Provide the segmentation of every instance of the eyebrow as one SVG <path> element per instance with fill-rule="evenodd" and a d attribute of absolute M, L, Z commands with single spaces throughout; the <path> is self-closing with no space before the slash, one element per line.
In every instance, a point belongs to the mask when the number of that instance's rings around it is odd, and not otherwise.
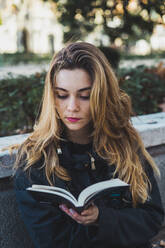
<path fill-rule="evenodd" d="M 85 90 L 90 90 L 92 88 L 90 87 L 84 87 L 86 88 L 82 88 L 78 90 L 78 92 L 87 91 Z M 56 90 L 61 90 L 65 92 L 67 92 L 69 91 L 65 89 L 60 87 L 55 87 Z"/>

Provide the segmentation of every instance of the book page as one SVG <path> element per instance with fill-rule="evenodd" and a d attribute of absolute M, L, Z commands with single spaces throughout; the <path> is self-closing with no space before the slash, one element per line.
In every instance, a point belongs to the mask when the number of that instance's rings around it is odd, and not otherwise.
<path fill-rule="evenodd" d="M 60 192 L 61 194 L 68 195 L 70 197 L 71 197 L 72 200 L 77 201 L 77 199 L 68 191 L 62 188 L 53 186 L 39 185 L 33 184 L 32 187 L 32 189 L 38 189 L 38 191 L 43 190 L 47 191 L 46 192 L 50 191 L 48 192 Z"/>
<path fill-rule="evenodd" d="M 128 186 L 128 184 L 117 178 L 116 179 L 112 179 L 104 181 L 97 183 L 94 184 L 84 189 L 80 194 L 78 198 L 78 201 L 80 206 L 83 205 L 87 198 L 89 199 L 89 195 L 91 199 L 91 197 L 99 192 L 109 188 L 113 188 L 117 187 Z"/>
<path fill-rule="evenodd" d="M 68 200 L 70 202 L 75 206 L 79 205 L 78 204 L 78 203 L 76 199 L 74 200 L 72 196 L 72 198 L 66 194 L 56 191 L 49 190 L 45 189 L 41 189 L 40 187 L 40 189 L 36 188 L 27 188 L 28 191 L 32 191 L 38 193 L 43 193 L 52 195 L 57 196 L 59 196 L 63 198 Z"/>

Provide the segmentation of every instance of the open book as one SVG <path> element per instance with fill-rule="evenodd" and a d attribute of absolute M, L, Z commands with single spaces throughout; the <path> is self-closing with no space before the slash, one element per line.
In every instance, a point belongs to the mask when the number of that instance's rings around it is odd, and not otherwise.
<path fill-rule="evenodd" d="M 89 186 L 82 191 L 79 195 L 77 200 L 69 191 L 68 191 L 62 188 L 52 186 L 38 185 L 32 185 L 32 187 L 27 188 L 28 192 L 32 194 L 33 198 L 41 202 L 47 202 L 53 204 L 58 204 L 64 203 L 69 207 L 75 208 L 77 212 L 81 212 L 82 210 L 86 208 L 95 200 L 99 197 L 103 197 L 108 195 L 109 194 L 119 193 L 125 191 L 129 186 L 128 184 L 117 178 L 118 179 L 113 179 L 99 182 Z"/>

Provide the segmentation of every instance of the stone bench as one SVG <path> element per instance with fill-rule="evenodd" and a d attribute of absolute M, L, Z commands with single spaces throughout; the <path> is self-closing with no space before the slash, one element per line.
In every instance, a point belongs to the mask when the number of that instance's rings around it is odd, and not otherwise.
<path fill-rule="evenodd" d="M 1 224 L 0 233 L 0 248 L 32 248 L 33 246 L 30 240 L 27 232 L 21 219 L 20 218 L 15 198 L 15 194 L 13 188 L 12 169 L 15 158 L 15 155 L 10 156 L 7 150 L 0 153 L 0 226 Z M 163 203 L 165 210 L 165 144 L 165 113 L 159 113 L 155 114 L 147 115 L 142 116 L 134 117 L 132 119 L 133 124 L 140 134 L 146 147 L 156 162 L 160 170 L 161 174 L 161 179 L 157 179 L 160 190 Z M 22 143 L 26 138 L 28 134 L 23 135 L 18 135 L 0 138 L 0 149 L 8 146 L 14 144 Z M 165 237 L 165 231 L 164 224 L 159 234 L 159 237 Z"/>

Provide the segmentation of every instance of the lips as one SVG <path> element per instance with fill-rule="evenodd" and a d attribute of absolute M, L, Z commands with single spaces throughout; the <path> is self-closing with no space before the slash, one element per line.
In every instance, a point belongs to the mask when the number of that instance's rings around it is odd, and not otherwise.
<path fill-rule="evenodd" d="M 79 121 L 81 119 L 79 118 L 67 117 L 66 119 L 70 122 L 74 123 Z"/>

